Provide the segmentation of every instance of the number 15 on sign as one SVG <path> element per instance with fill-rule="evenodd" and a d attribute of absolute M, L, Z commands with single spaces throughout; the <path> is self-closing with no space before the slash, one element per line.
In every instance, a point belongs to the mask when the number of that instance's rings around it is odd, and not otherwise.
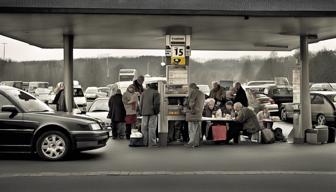
<path fill-rule="evenodd" d="M 176 46 L 172 47 L 173 51 L 172 49 L 173 55 L 171 56 L 176 57 L 185 57 L 185 47 L 181 46 Z"/>

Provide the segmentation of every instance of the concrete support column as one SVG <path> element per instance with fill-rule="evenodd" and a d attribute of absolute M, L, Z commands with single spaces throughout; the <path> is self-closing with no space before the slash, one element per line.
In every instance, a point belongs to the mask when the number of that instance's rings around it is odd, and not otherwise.
<path fill-rule="evenodd" d="M 312 128 L 311 107 L 310 97 L 309 82 L 309 71 L 308 50 L 308 36 L 304 35 L 303 35 L 301 36 L 300 37 L 300 52 L 301 68 L 300 89 L 300 112 L 299 129 L 295 130 L 294 141 L 294 143 L 304 143 L 304 139 L 305 135 L 304 134 L 306 129 Z"/>
<path fill-rule="evenodd" d="M 73 43 L 74 39 L 73 35 L 65 35 L 63 36 L 64 50 L 64 72 L 65 100 L 67 112 L 72 112 L 72 111 L 74 105 L 73 100 Z"/>

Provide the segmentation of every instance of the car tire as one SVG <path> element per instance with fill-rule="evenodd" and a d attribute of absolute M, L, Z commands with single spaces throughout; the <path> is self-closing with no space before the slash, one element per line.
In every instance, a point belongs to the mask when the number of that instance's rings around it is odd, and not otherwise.
<path fill-rule="evenodd" d="M 36 151 L 38 155 L 41 159 L 51 161 L 55 161 L 60 160 L 65 158 L 71 150 L 71 146 L 69 138 L 63 133 L 59 131 L 47 131 L 39 136 L 37 140 L 36 147 Z"/>
<path fill-rule="evenodd" d="M 280 113 L 280 119 L 283 121 L 287 121 L 288 119 L 287 118 L 287 114 L 284 108 L 281 108 Z"/>
<path fill-rule="evenodd" d="M 317 125 L 326 125 L 327 121 L 326 123 L 326 119 L 325 115 L 321 114 L 320 113 L 317 117 Z"/>

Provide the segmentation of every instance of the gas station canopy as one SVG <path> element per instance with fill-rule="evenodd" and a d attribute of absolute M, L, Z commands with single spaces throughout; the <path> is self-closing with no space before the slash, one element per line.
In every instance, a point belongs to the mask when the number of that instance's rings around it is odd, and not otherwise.
<path fill-rule="evenodd" d="M 183 31 L 191 28 L 192 50 L 291 50 L 299 47 L 300 35 L 313 35 L 309 42 L 315 42 L 336 37 L 336 3 L 332 0 L 317 1 L 311 0 L 222 0 L 186 0 L 182 1 L 178 0 L 112 0 L 108 1 L 104 0 L 74 0 L 70 1 L 64 0 L 52 1 L 38 0 L 32 1 L 19 0 L 15 1 L 0 1 L 0 8 L 0 34 L 43 48 L 63 48 L 63 34 L 74 34 L 74 48 L 81 48 L 141 49 L 164 49 L 166 30 L 176 29 L 176 31 Z"/>

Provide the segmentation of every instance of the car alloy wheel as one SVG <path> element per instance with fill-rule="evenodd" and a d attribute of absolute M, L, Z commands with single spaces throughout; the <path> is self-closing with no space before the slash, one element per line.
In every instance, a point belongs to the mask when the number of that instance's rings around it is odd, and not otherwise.
<path fill-rule="evenodd" d="M 48 131 L 41 135 L 37 141 L 37 152 L 39 156 L 43 159 L 48 160 L 59 160 L 65 157 L 67 154 L 69 150 L 69 140 L 67 136 L 62 133 L 58 131 Z"/>
<path fill-rule="evenodd" d="M 318 115 L 317 120 L 317 124 L 320 125 L 326 125 L 326 118 L 323 114 L 319 114 L 321 115 Z"/>
<path fill-rule="evenodd" d="M 280 116 L 281 120 L 286 121 L 287 119 L 287 114 L 284 108 L 282 108 L 280 114 Z"/>

